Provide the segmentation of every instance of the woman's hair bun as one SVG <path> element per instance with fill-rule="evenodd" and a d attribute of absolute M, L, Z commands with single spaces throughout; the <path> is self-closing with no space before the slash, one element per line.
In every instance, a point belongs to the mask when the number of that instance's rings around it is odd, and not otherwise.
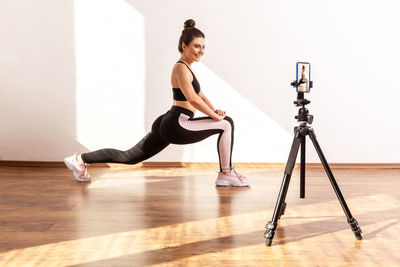
<path fill-rule="evenodd" d="M 195 26 L 195 21 L 193 19 L 189 19 L 185 21 L 184 26 L 184 30 L 186 30 L 190 28 L 194 28 Z"/>
<path fill-rule="evenodd" d="M 182 44 L 186 44 L 184 45 L 189 46 L 193 39 L 193 38 L 200 37 L 205 38 L 204 34 L 197 28 L 195 26 L 195 22 L 193 19 L 189 19 L 184 22 L 184 30 L 182 30 L 182 33 L 179 39 L 178 48 L 178 49 L 181 54 L 185 52 L 184 51 L 182 45 Z"/>

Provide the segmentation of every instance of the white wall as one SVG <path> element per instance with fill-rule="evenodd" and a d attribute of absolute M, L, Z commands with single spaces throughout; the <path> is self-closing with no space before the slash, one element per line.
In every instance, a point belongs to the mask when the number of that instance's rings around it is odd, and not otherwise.
<path fill-rule="evenodd" d="M 81 150 L 85 148 L 77 142 L 75 136 L 76 129 L 75 122 L 75 58 L 73 18 L 73 2 L 67 1 L 42 0 L 38 1 L 16 0 L 2 0 L 0 4 L 0 119 L 0 160 L 60 160 L 68 152 L 72 150 Z"/>
<path fill-rule="evenodd" d="M 178 58 L 177 42 L 185 20 L 192 17 L 206 36 L 206 53 L 201 63 L 192 65 L 203 89 L 215 106 L 226 110 L 236 123 L 235 146 L 233 160 L 237 162 L 286 162 L 290 147 L 297 109 L 292 103 L 297 95 L 288 83 L 295 78 L 295 61 L 311 61 L 314 87 L 308 97 L 312 103 L 307 106 L 316 119 L 313 125 L 322 148 L 329 162 L 398 162 L 399 141 L 396 135 L 400 128 L 395 107 L 400 96 L 397 77 L 400 41 L 397 32 L 399 4 L 395 1 L 227 1 L 204 0 L 200 2 L 180 1 L 109 0 L 49 1 L 6 0 L 0 3 L 0 39 L 2 46 L 0 53 L 0 118 L 3 123 L 0 129 L 0 160 L 38 160 L 61 161 L 63 157 L 72 153 L 108 147 L 127 149 L 137 142 L 150 127 L 154 119 L 170 107 L 172 95 L 169 79 L 172 66 Z M 215 136 L 198 144 L 186 146 L 170 146 L 149 161 L 217 161 Z M 307 150 L 308 162 L 317 162 L 318 158 L 309 140 Z"/>

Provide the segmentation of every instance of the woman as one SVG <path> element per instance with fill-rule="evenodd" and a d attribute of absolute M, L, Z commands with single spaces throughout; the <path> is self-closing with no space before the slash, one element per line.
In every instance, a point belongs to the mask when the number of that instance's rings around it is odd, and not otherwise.
<path fill-rule="evenodd" d="M 309 92 L 308 84 L 308 80 L 306 76 L 306 69 L 305 65 L 302 65 L 302 70 L 301 77 L 299 81 L 299 92 Z"/>
<path fill-rule="evenodd" d="M 191 64 L 199 61 L 204 52 L 204 34 L 195 27 L 195 22 L 189 18 L 184 24 L 184 29 L 179 41 L 178 49 L 181 54 L 179 61 L 173 67 L 171 78 L 171 82 L 173 93 L 173 105 L 170 110 L 156 119 L 152 126 L 151 132 L 146 135 L 138 144 L 126 151 L 122 151 L 109 148 L 71 156 L 63 160 L 78 181 L 90 181 L 90 176 L 87 172 L 87 163 L 114 163 L 135 164 L 152 157 L 170 144 L 189 144 L 198 142 L 214 134 L 219 134 L 217 149 L 219 156 L 220 170 L 216 182 L 217 186 L 249 186 L 249 180 L 235 171 L 232 167 L 231 159 L 234 135 L 234 125 L 232 119 L 226 115 L 224 111 L 215 108 L 200 89 L 200 85 L 191 69 Z M 193 118 L 196 108 L 209 117 Z"/>

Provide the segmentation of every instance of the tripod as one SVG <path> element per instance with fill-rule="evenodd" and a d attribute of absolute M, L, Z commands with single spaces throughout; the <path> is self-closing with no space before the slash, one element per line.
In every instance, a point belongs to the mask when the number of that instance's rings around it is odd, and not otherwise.
<path fill-rule="evenodd" d="M 296 160 L 299 148 L 301 145 L 300 181 L 300 198 L 305 198 L 305 155 L 306 141 L 305 136 L 309 136 L 314 146 L 336 194 L 344 211 L 351 228 L 354 233 L 357 240 L 361 240 L 362 238 L 361 234 L 362 232 L 355 218 L 353 218 L 334 177 L 315 136 L 314 129 L 307 125 L 312 123 L 313 119 L 313 116 L 308 114 L 309 113 L 305 106 L 311 102 L 306 99 L 303 99 L 303 93 L 299 93 L 298 100 L 293 102 L 298 106 L 302 106 L 298 112 L 298 116 L 294 117 L 299 121 L 300 125 L 294 128 L 294 138 L 286 166 L 282 183 L 273 216 L 271 221 L 268 222 L 265 227 L 267 229 L 264 234 L 267 246 L 271 246 L 273 237 L 274 237 L 277 226 L 277 222 L 284 213 L 286 208 L 286 204 L 285 200 L 289 185 L 292 173 Z"/>

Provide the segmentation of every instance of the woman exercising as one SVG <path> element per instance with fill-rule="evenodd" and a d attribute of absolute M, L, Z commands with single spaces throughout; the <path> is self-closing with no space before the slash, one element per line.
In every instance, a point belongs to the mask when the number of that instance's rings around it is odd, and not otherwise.
<path fill-rule="evenodd" d="M 198 62 L 204 53 L 204 35 L 195 25 L 194 20 L 190 19 L 185 22 L 179 42 L 178 49 L 182 56 L 172 69 L 171 82 L 173 93 L 173 105 L 170 110 L 156 119 L 152 125 L 152 130 L 133 147 L 125 151 L 108 148 L 86 153 L 73 155 L 63 160 L 78 181 L 88 182 L 91 178 L 87 171 L 87 163 L 112 163 L 137 164 L 155 155 L 171 144 L 188 144 L 195 143 L 215 134 L 219 134 L 217 146 L 220 169 L 216 182 L 217 186 L 249 186 L 249 180 L 234 170 L 231 161 L 234 137 L 234 124 L 232 119 L 224 114 L 226 112 L 215 108 L 200 89 L 200 85 L 191 69 L 191 63 Z M 208 116 L 193 118 L 196 108 Z"/>

